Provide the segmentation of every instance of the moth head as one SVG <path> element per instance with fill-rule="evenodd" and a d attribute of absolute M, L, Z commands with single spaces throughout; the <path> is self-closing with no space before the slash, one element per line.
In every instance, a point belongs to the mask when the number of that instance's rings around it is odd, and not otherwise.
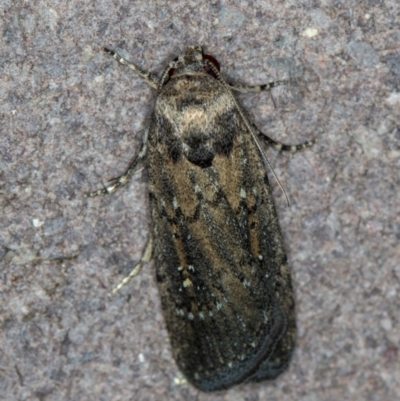
<path fill-rule="evenodd" d="M 182 53 L 169 64 L 163 75 L 163 84 L 165 84 L 171 77 L 183 75 L 189 75 L 199 73 L 206 73 L 216 78 L 216 74 L 213 72 L 213 68 L 220 72 L 220 64 L 213 56 L 204 54 L 202 46 L 188 46 Z M 211 63 L 213 67 L 209 67 Z"/>
<path fill-rule="evenodd" d="M 176 60 L 179 64 L 183 66 L 187 66 L 192 64 L 196 64 L 200 62 L 203 58 L 203 48 L 200 46 L 189 46 L 185 48 L 185 49 L 179 56 Z"/>

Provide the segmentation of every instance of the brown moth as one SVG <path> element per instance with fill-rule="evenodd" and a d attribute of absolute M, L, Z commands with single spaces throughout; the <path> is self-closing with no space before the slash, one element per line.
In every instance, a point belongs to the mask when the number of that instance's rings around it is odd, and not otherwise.
<path fill-rule="evenodd" d="M 139 75 L 152 87 L 158 90 L 155 106 L 145 133 L 140 151 L 125 173 L 103 189 L 87 194 L 90 197 L 111 193 L 128 182 L 140 161 L 145 160 L 149 174 L 149 192 L 152 220 L 152 236 L 141 261 L 117 289 L 139 272 L 142 265 L 154 256 L 158 286 L 174 359 L 188 381 L 202 391 L 225 389 L 242 382 L 273 379 L 287 367 L 294 348 L 296 335 L 294 302 L 290 274 L 281 233 L 265 166 L 265 158 L 256 138 L 256 134 L 276 149 L 294 151 L 310 146 L 313 141 L 293 146 L 282 145 L 267 137 L 251 124 L 233 96 L 232 91 L 251 92 L 266 90 L 285 82 L 281 81 L 259 86 L 245 87 L 226 83 L 220 75 L 218 62 L 211 56 L 204 54 L 201 46 L 188 46 L 166 69 L 160 79 L 136 66 L 109 49 L 104 50 Z"/>

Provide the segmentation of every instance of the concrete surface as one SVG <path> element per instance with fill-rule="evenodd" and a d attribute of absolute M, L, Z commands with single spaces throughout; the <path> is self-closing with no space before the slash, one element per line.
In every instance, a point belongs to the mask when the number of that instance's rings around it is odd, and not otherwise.
<path fill-rule="evenodd" d="M 0 398 L 7 400 L 90 400 L 119 401 L 185 400 L 274 401 L 399 400 L 400 388 L 400 245 L 400 4 L 398 0 L 368 1 L 175 1 L 105 1 L 31 2 L 3 0 L 0 5 L 0 119 L 0 328 Z M 269 93 L 237 96 L 258 126 L 272 137 L 291 144 L 317 137 L 319 142 L 311 149 L 292 155 L 265 150 L 291 202 L 290 207 L 271 176 L 293 276 L 297 302 L 298 345 L 289 370 L 273 382 L 243 385 L 217 394 L 201 394 L 183 381 L 171 357 L 151 263 L 115 297 L 106 296 L 139 259 L 148 234 L 149 220 L 145 170 L 135 175 L 129 185 L 112 196 L 86 200 L 83 195 L 123 172 L 139 146 L 142 129 L 151 111 L 156 94 L 139 79 L 100 50 L 105 45 L 116 48 L 138 64 L 158 74 L 188 44 L 201 44 L 221 62 L 223 75 L 231 81 L 252 84 L 291 77 L 298 78 L 294 84 Z"/>

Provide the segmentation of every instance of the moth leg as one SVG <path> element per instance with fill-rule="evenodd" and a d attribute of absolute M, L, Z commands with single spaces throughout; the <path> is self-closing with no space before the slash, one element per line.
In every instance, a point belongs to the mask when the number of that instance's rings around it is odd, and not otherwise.
<path fill-rule="evenodd" d="M 272 82 L 265 84 L 253 86 L 248 86 L 237 84 L 233 84 L 229 83 L 228 86 L 229 86 L 231 90 L 237 91 L 243 93 L 255 93 L 263 91 L 268 91 L 273 88 L 279 86 L 287 84 L 291 81 L 289 80 L 280 80 L 278 81 Z"/>
<path fill-rule="evenodd" d="M 314 144 L 316 143 L 316 139 L 314 139 L 299 144 L 293 145 L 289 145 L 283 144 L 272 139 L 262 132 L 253 124 L 251 124 L 256 133 L 261 137 L 262 137 L 265 142 L 270 146 L 279 151 L 287 151 L 293 153 L 294 153 L 300 150 L 310 147 Z"/>
<path fill-rule="evenodd" d="M 300 144 L 292 145 L 287 145 L 276 141 L 269 137 L 258 129 L 254 124 L 251 124 L 256 133 L 266 141 L 268 145 L 279 151 L 288 151 L 294 153 L 298 151 L 312 146 L 316 141 L 316 139 L 309 141 L 304 142 Z M 290 83 L 290 80 L 278 80 L 280 81 L 271 82 L 266 84 L 255 86 L 245 86 L 234 84 L 229 84 L 230 89 L 240 92 L 245 93 L 267 91 L 275 87 L 283 85 Z"/>
<path fill-rule="evenodd" d="M 151 235 L 144 251 L 140 260 L 134 267 L 128 275 L 123 278 L 117 286 L 112 289 L 111 295 L 113 295 L 117 293 L 123 286 L 129 282 L 131 278 L 139 274 L 144 264 L 149 262 L 152 258 L 153 253 L 154 245 L 153 237 Z"/>
<path fill-rule="evenodd" d="M 105 47 L 102 49 L 107 53 L 109 54 L 121 64 L 126 66 L 129 68 L 142 78 L 143 78 L 148 85 L 153 88 L 156 89 L 158 88 L 159 81 L 158 77 L 153 74 L 142 69 L 136 65 L 130 62 L 112 50 Z"/>
<path fill-rule="evenodd" d="M 139 152 L 129 166 L 125 173 L 120 176 L 113 179 L 109 180 L 109 184 L 101 189 L 91 192 L 85 194 L 84 197 L 93 197 L 100 196 L 112 193 L 117 189 L 127 184 L 129 180 L 133 175 L 138 164 L 146 156 L 148 145 L 147 146 L 148 132 L 148 128 L 147 128 L 144 136 L 142 142 L 141 148 Z"/>

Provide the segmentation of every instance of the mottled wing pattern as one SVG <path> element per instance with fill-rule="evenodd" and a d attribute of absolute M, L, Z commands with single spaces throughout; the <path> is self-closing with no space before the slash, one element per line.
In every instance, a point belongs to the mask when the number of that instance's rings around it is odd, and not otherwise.
<path fill-rule="evenodd" d="M 274 377 L 286 367 L 294 345 L 295 336 L 294 305 L 291 290 L 290 277 L 277 218 L 262 158 L 230 95 L 214 78 L 207 76 L 187 76 L 170 80 L 159 95 L 149 129 L 149 187 L 154 236 L 157 278 L 168 330 L 175 359 L 188 380 L 204 391 L 226 388 L 244 380 L 260 380 Z"/>

